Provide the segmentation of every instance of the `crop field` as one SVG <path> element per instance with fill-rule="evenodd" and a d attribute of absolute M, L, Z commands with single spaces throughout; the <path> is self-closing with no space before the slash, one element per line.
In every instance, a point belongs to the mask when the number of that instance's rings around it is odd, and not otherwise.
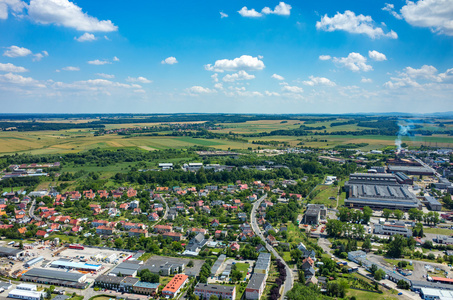
<path fill-rule="evenodd" d="M 334 132 L 354 132 L 373 128 L 360 127 L 355 124 L 347 124 L 331 127 L 331 123 L 347 121 L 347 119 L 339 118 L 335 120 L 312 122 L 291 119 L 271 120 L 258 120 L 234 123 L 215 123 L 223 128 L 210 130 L 214 134 L 238 134 L 239 138 L 249 142 L 215 138 L 195 138 L 188 136 L 165 136 L 172 131 L 160 131 L 157 136 L 145 135 L 124 135 L 110 134 L 95 136 L 95 130 L 87 128 L 79 129 L 31 131 L 0 131 L 0 154 L 28 153 L 35 154 L 48 154 L 77 152 L 97 148 L 105 149 L 118 148 L 132 148 L 150 151 L 173 148 L 178 149 L 194 146 L 204 146 L 222 150 L 229 150 L 275 148 L 276 146 L 266 145 L 270 142 L 284 142 L 293 147 L 300 146 L 330 149 L 340 145 L 351 144 L 364 144 L 359 148 L 365 151 L 390 147 L 394 147 L 396 135 L 338 135 Z M 449 120 L 433 120 L 429 122 L 413 120 L 413 123 L 434 135 L 425 135 L 405 136 L 401 137 L 403 143 L 415 147 L 423 145 L 435 147 L 453 147 L 453 136 L 449 135 L 453 127 Z M 241 134 L 251 134 L 268 133 L 275 130 L 292 130 L 297 129 L 302 125 L 315 128 L 324 126 L 326 129 L 309 131 L 307 136 L 278 135 L 274 136 L 250 137 L 241 136 Z M 141 118 L 137 116 L 137 123 L 117 124 L 106 124 L 104 129 L 162 126 L 173 124 L 202 123 L 206 121 L 185 122 L 139 123 Z M 70 119 L 59 118 L 50 120 L 40 121 L 44 123 L 65 123 L 78 124 L 97 120 L 95 119 Z M 255 144 L 260 141 L 264 144 Z M 322 135 L 325 132 L 329 134 Z"/>

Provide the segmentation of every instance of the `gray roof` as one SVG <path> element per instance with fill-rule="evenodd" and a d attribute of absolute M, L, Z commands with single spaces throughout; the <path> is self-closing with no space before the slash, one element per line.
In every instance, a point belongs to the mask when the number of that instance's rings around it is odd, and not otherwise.
<path fill-rule="evenodd" d="M 217 292 L 225 292 L 232 293 L 235 288 L 235 286 L 218 285 L 212 284 L 198 283 L 195 288 L 195 289 L 199 289 L 198 288 L 203 290 Z"/>
<path fill-rule="evenodd" d="M 418 173 L 422 172 L 420 173 L 434 174 L 433 170 L 430 169 L 422 166 L 395 166 L 390 165 L 388 168 L 390 172 L 396 172 L 413 173 L 415 172 Z"/>
<path fill-rule="evenodd" d="M 120 284 L 125 277 L 110 276 L 106 275 L 99 275 L 95 280 L 95 282 L 109 283 L 112 284 Z"/>
<path fill-rule="evenodd" d="M 45 269 L 33 268 L 25 273 L 22 277 L 37 277 L 49 279 L 53 279 L 67 281 L 77 282 L 79 281 L 81 277 L 85 276 L 84 274 L 61 271 L 57 271 L 50 269 Z"/>
<path fill-rule="evenodd" d="M 11 256 L 15 256 L 20 253 L 24 251 L 19 249 L 14 248 L 4 247 L 0 247 L 0 254 Z"/>
<path fill-rule="evenodd" d="M 125 276 L 130 276 L 134 275 L 137 271 L 142 265 L 140 264 L 125 262 L 118 264 L 114 269 L 110 271 L 110 274 L 118 274 L 120 273 Z"/>
<path fill-rule="evenodd" d="M 247 289 L 259 289 L 261 285 L 266 278 L 266 276 L 267 274 L 254 273 L 250 278 L 249 282 L 246 288 Z"/>
<path fill-rule="evenodd" d="M 140 281 L 140 279 L 135 277 L 125 277 L 123 281 L 121 282 L 124 284 L 133 285 Z"/>
<path fill-rule="evenodd" d="M 70 298 L 70 296 L 64 295 L 58 295 L 54 297 L 53 300 L 65 300 L 69 298 Z"/>

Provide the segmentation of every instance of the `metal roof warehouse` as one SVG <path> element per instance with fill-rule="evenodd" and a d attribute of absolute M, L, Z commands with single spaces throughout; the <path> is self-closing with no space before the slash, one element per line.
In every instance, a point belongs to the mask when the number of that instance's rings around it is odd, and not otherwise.
<path fill-rule="evenodd" d="M 58 260 L 51 263 L 51 266 L 57 268 L 75 269 L 79 270 L 90 271 L 98 271 L 101 267 L 101 265 L 88 264 L 82 263 L 73 262 L 65 260 Z"/>
<path fill-rule="evenodd" d="M 70 287 L 84 289 L 88 283 L 85 282 L 87 275 L 85 274 L 75 273 L 62 271 L 58 271 L 46 269 L 41 269 L 35 268 L 28 271 L 22 275 L 21 280 L 24 281 L 56 285 Z"/>

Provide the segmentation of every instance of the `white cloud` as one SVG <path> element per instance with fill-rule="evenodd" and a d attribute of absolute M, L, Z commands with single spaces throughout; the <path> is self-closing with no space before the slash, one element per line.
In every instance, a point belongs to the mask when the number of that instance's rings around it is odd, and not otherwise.
<path fill-rule="evenodd" d="M 429 80 L 441 82 L 443 78 L 441 78 L 437 75 L 438 71 L 434 66 L 423 65 L 420 69 L 416 69 L 411 67 L 407 67 L 404 69 L 404 73 L 411 78 L 421 78 Z"/>
<path fill-rule="evenodd" d="M 244 17 L 261 17 L 262 15 L 262 14 L 258 12 L 254 9 L 252 7 L 249 11 L 245 5 L 240 11 L 238 11 L 239 14 Z"/>
<path fill-rule="evenodd" d="M 212 75 L 211 74 L 211 78 L 212 78 L 214 82 L 218 82 L 219 81 L 218 76 L 218 74 L 216 73 Z"/>
<path fill-rule="evenodd" d="M 265 95 L 268 96 L 280 96 L 280 94 L 276 92 L 265 91 Z"/>
<path fill-rule="evenodd" d="M 22 1 L 18 0 L 0 0 L 0 19 L 4 19 L 4 20 L 8 18 L 8 11 L 12 12 L 13 15 L 17 15 L 21 13 L 26 6 L 26 3 Z"/>
<path fill-rule="evenodd" d="M 335 86 L 336 84 L 327 78 L 323 77 L 319 77 L 309 76 L 310 80 L 308 81 L 303 81 L 304 84 L 311 86 L 320 85 L 331 86 Z"/>
<path fill-rule="evenodd" d="M 177 59 L 174 57 L 169 57 L 161 61 L 161 64 L 167 64 L 172 65 L 178 63 Z"/>
<path fill-rule="evenodd" d="M 99 21 L 97 18 L 90 16 L 82 11 L 82 9 L 73 3 L 67 0 L 31 0 L 28 9 L 29 17 L 37 23 L 46 24 L 54 24 L 56 25 L 75 29 L 79 31 L 96 32 L 108 32 L 115 31 L 119 28 L 113 24 L 110 20 L 105 20 Z"/>
<path fill-rule="evenodd" d="M 121 60 L 117 57 L 115 55 L 113 58 L 113 61 L 118 62 Z"/>
<path fill-rule="evenodd" d="M 355 72 L 359 71 L 363 71 L 365 72 L 373 70 L 372 66 L 366 64 L 367 60 L 367 58 L 358 53 L 352 52 L 347 56 L 349 57 L 344 57 L 338 58 L 334 57 L 333 60 L 334 62 L 344 66 L 345 67 Z"/>
<path fill-rule="evenodd" d="M 214 86 L 214 88 L 218 89 L 223 90 L 223 84 L 221 83 L 216 83 Z"/>
<path fill-rule="evenodd" d="M 110 74 L 100 73 L 96 73 L 95 75 L 108 79 L 112 79 L 116 77 L 115 76 Z"/>
<path fill-rule="evenodd" d="M 361 14 L 356 16 L 354 12 L 346 10 L 344 14 L 337 12 L 337 14 L 331 18 L 326 15 L 321 18 L 321 21 L 316 22 L 316 29 L 331 32 L 338 30 L 342 30 L 350 33 L 357 34 L 365 34 L 374 39 L 382 37 L 388 37 L 393 39 L 397 39 L 397 35 L 392 29 L 389 33 L 384 33 L 383 29 L 379 27 L 376 27 L 371 16 L 365 16 Z"/>
<path fill-rule="evenodd" d="M 282 76 L 277 74 L 274 74 L 270 77 L 281 81 L 285 80 L 286 79 Z"/>
<path fill-rule="evenodd" d="M 222 80 L 225 82 L 232 82 L 240 80 L 251 80 L 255 78 L 255 76 L 253 75 L 248 74 L 246 71 L 242 70 L 239 71 L 239 72 L 231 74 L 226 74 L 228 75 L 224 76 Z"/>
<path fill-rule="evenodd" d="M 391 89 L 404 88 L 410 87 L 421 88 L 429 88 L 430 90 L 434 87 L 439 88 L 443 85 L 444 86 L 450 86 L 453 81 L 453 68 L 447 70 L 443 73 L 438 73 L 438 70 L 433 66 L 428 65 L 424 65 L 418 69 L 411 67 L 406 67 L 403 71 L 399 73 L 398 77 L 391 77 L 391 80 L 385 83 L 384 86 Z"/>
<path fill-rule="evenodd" d="M 112 63 L 106 60 L 102 60 L 102 61 L 98 59 L 95 60 L 86 62 L 89 64 L 96 65 L 101 65 L 110 64 Z"/>
<path fill-rule="evenodd" d="M 274 10 L 272 10 L 268 7 L 264 7 L 261 12 L 264 14 L 272 14 L 288 16 L 290 15 L 290 10 L 292 9 L 291 5 L 287 4 L 283 2 L 278 2 L 280 3 L 276 6 L 275 6 Z"/>
<path fill-rule="evenodd" d="M 153 82 L 152 81 L 144 77 L 139 76 L 139 77 L 136 78 L 130 77 L 127 78 L 126 81 L 131 82 L 149 83 Z"/>
<path fill-rule="evenodd" d="M 133 91 L 135 93 L 139 93 L 143 94 L 147 92 L 146 91 L 142 89 L 138 89 Z"/>
<path fill-rule="evenodd" d="M 375 50 L 371 51 L 369 51 L 368 54 L 370 58 L 376 61 L 383 61 L 387 60 L 386 55 Z"/>
<path fill-rule="evenodd" d="M 223 12 L 220 12 L 221 19 L 222 18 L 227 18 L 228 16 L 229 15 Z"/>
<path fill-rule="evenodd" d="M 303 91 L 303 89 L 301 87 L 295 86 L 284 85 L 282 88 L 282 91 L 286 92 L 295 93 L 302 93 Z"/>
<path fill-rule="evenodd" d="M 185 90 L 188 92 L 192 95 L 207 94 L 216 93 L 217 91 L 213 89 L 206 88 L 201 86 L 192 86 L 192 87 Z"/>
<path fill-rule="evenodd" d="M 7 64 L 0 63 L 0 71 L 5 72 L 15 72 L 13 73 L 20 72 L 27 72 L 29 71 L 25 68 L 20 66 L 16 66 L 10 63 L 5 63 Z"/>
<path fill-rule="evenodd" d="M 27 56 L 32 54 L 32 51 L 26 48 L 22 47 L 14 46 L 15 45 L 6 48 L 9 50 L 6 50 L 3 54 L 3 56 L 12 57 L 10 58 L 22 57 Z"/>
<path fill-rule="evenodd" d="M 362 77 L 361 82 L 364 83 L 372 83 L 372 79 L 368 78 Z"/>
<path fill-rule="evenodd" d="M 43 51 L 40 53 L 34 54 L 33 57 L 34 55 L 33 61 L 40 61 L 43 57 L 47 57 L 49 55 L 47 51 Z"/>
<path fill-rule="evenodd" d="M 402 7 L 400 11 L 404 19 L 413 26 L 430 28 L 434 32 L 451 36 L 453 36 L 453 2 L 450 0 L 420 0 L 416 2 L 410 1 L 406 1 L 406 5 Z"/>
<path fill-rule="evenodd" d="M 330 60 L 331 58 L 331 56 L 329 55 L 321 55 L 320 54 L 319 59 L 323 61 Z"/>
<path fill-rule="evenodd" d="M 67 71 L 79 71 L 80 69 L 79 67 L 69 66 L 62 68 L 62 70 Z"/>
<path fill-rule="evenodd" d="M 385 7 L 382 8 L 383 11 L 387 11 L 393 16 L 398 19 L 402 19 L 402 16 L 400 15 L 395 11 L 394 10 L 394 6 L 393 4 L 385 3 Z"/>
<path fill-rule="evenodd" d="M 1 82 L 5 82 L 9 84 L 14 84 L 31 86 L 36 87 L 46 87 L 38 81 L 30 77 L 23 77 L 23 76 L 11 73 L 6 73 L 8 74 L 0 75 L 0 80 Z"/>
<path fill-rule="evenodd" d="M 265 68 L 264 62 L 256 57 L 254 57 L 247 55 L 242 55 L 241 57 L 230 60 L 226 59 L 218 60 L 213 65 L 209 64 L 205 65 L 205 69 L 211 71 L 217 72 L 232 71 L 245 70 L 252 71 L 261 70 Z"/>
<path fill-rule="evenodd" d="M 89 42 L 93 41 L 97 39 L 94 35 L 95 34 L 85 33 L 79 37 L 74 37 L 74 41 L 75 40 L 79 42 Z"/>

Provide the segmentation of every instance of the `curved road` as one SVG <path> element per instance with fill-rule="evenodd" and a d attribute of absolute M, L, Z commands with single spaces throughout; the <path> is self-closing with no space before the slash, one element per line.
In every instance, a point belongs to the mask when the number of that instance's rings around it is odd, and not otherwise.
<path fill-rule="evenodd" d="M 36 199 L 35 198 L 31 204 L 29 211 L 29 216 L 33 219 L 38 220 L 36 221 L 41 221 L 41 218 L 37 216 L 34 215 L 34 211 L 36 203 Z"/>
<path fill-rule="evenodd" d="M 162 220 L 166 220 L 167 218 L 168 213 L 169 209 L 168 205 L 164 197 L 162 195 L 162 200 L 165 204 L 166 207 L 165 212 L 162 218 L 157 222 L 151 226 L 150 227 L 150 228 L 154 228 L 154 226 L 158 225 Z"/>
<path fill-rule="evenodd" d="M 273 253 L 276 258 L 281 260 L 284 264 L 286 269 L 287 276 L 284 285 L 283 298 L 285 298 L 286 293 L 290 290 L 292 289 L 294 282 L 294 277 L 292 271 L 283 259 L 271 245 L 266 242 L 264 237 L 259 227 L 258 226 L 256 218 L 256 212 L 259 206 L 262 202 L 267 196 L 267 194 L 263 196 L 254 203 L 253 206 L 251 214 L 251 225 L 253 230 L 266 244 L 266 248 L 269 252 Z"/>

